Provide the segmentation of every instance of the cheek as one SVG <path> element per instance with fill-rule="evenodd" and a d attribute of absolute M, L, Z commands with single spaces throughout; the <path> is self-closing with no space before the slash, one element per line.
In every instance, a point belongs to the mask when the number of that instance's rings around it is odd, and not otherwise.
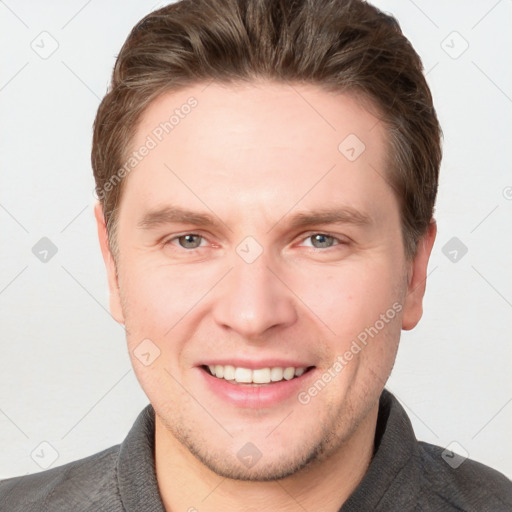
<path fill-rule="evenodd" d="M 155 265 L 149 261 L 133 261 L 127 263 L 128 272 L 125 280 L 121 274 L 120 287 L 127 327 L 132 335 L 148 337 L 153 336 L 157 339 L 163 339 L 173 327 L 179 323 L 201 303 L 201 299 L 210 291 L 218 279 L 216 269 L 202 265 L 193 266 L 186 269 L 177 265 Z"/>
<path fill-rule="evenodd" d="M 334 332 L 340 343 L 349 342 L 361 332 L 375 324 L 384 313 L 391 309 L 386 320 L 393 317 L 386 325 L 396 322 L 397 310 L 402 308 L 392 304 L 400 303 L 400 281 L 396 266 L 389 261 L 362 261 L 352 264 L 347 263 L 335 269 L 328 269 L 320 267 L 312 268 L 289 276 L 291 287 L 310 312 L 309 316 L 324 323 L 329 330 Z"/>
<path fill-rule="evenodd" d="M 191 336 L 189 321 L 194 320 L 194 315 L 201 298 L 205 293 L 204 287 L 211 279 L 203 272 L 185 272 L 177 266 L 165 265 L 156 265 L 152 262 L 142 260 L 127 262 L 125 267 L 130 270 L 124 274 L 120 273 L 120 288 L 123 302 L 128 348 L 136 376 L 150 399 L 157 404 L 161 400 L 168 401 L 172 399 L 170 391 L 176 395 L 181 394 L 174 379 L 181 381 L 182 377 L 178 363 L 187 341 Z M 182 402 L 186 401 L 186 396 L 181 396 Z"/>

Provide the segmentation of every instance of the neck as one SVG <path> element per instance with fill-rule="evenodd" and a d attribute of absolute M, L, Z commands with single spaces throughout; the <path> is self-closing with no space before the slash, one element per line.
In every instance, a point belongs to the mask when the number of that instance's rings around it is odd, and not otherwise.
<path fill-rule="evenodd" d="M 212 512 L 223 510 L 231 510 L 235 512 L 246 512 L 260 510 L 271 510 L 278 512 L 313 510 L 321 512 L 336 512 L 353 492 L 364 476 L 372 459 L 378 410 L 378 402 L 351 436 L 332 454 L 324 460 L 316 461 L 297 473 L 284 479 L 266 482 L 251 482 L 227 479 L 216 474 L 199 462 L 165 427 L 156 415 L 155 422 L 155 454 L 156 472 L 159 489 L 166 511 L 171 512 L 183 511 Z"/>

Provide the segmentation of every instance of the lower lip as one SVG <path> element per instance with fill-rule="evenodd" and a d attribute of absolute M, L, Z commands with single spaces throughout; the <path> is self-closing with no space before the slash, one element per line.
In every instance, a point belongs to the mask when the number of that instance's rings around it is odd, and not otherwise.
<path fill-rule="evenodd" d="M 267 408 L 278 405 L 293 396 L 296 397 L 300 390 L 304 388 L 305 384 L 311 377 L 315 370 L 315 368 L 310 369 L 301 376 L 291 379 L 263 385 L 233 384 L 224 379 L 218 378 L 213 376 L 201 367 L 198 368 L 205 381 L 206 385 L 210 391 L 223 400 L 238 407 L 249 408 Z"/>

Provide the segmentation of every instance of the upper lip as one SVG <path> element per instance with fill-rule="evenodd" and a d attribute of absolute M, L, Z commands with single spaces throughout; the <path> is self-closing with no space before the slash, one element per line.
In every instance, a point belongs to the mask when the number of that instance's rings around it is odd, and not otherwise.
<path fill-rule="evenodd" d="M 296 360 L 284 359 L 279 358 L 252 360 L 233 358 L 229 359 L 214 359 L 201 362 L 199 366 L 211 366 L 218 365 L 225 366 L 229 365 L 231 366 L 252 369 L 280 367 L 285 368 L 289 367 L 302 368 L 307 368 L 314 365 Z"/>

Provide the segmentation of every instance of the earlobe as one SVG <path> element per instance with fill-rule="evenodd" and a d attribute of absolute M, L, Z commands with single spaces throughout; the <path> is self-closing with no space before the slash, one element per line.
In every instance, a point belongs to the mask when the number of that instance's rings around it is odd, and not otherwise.
<path fill-rule="evenodd" d="M 402 329 L 407 330 L 413 329 L 418 323 L 422 316 L 423 310 L 423 299 L 426 287 L 427 269 L 430 256 L 437 232 L 436 222 L 432 220 L 426 233 L 418 242 L 417 250 L 413 260 L 410 264 L 410 273 L 408 281 L 407 292 L 404 302 L 402 321 Z"/>
<path fill-rule="evenodd" d="M 116 268 L 116 264 L 110 249 L 107 229 L 101 203 L 98 201 L 95 206 L 94 211 L 97 224 L 98 237 L 103 258 L 106 268 L 109 286 L 110 302 L 110 311 L 113 318 L 119 323 L 124 324 L 124 316 L 122 310 Z"/>

